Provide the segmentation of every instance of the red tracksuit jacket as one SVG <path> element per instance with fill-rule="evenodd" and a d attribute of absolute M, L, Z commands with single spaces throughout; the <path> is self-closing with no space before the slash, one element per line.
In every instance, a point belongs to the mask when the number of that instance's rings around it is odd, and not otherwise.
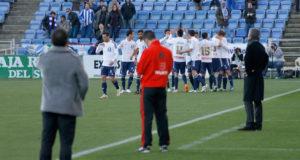
<path fill-rule="evenodd" d="M 141 82 L 142 87 L 162 87 L 166 88 L 167 86 L 168 76 L 172 69 L 173 60 L 171 51 L 168 49 L 162 46 L 158 40 L 154 40 L 148 48 L 144 50 L 141 58 L 137 66 L 137 74 L 142 75 Z"/>

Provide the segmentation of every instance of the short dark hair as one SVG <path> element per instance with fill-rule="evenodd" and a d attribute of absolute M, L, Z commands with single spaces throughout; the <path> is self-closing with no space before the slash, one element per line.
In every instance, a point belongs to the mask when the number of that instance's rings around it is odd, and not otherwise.
<path fill-rule="evenodd" d="M 177 31 L 177 35 L 180 37 L 184 36 L 183 35 L 183 31 L 184 30 L 180 29 Z"/>
<path fill-rule="evenodd" d="M 194 36 L 195 35 L 195 31 L 193 30 L 188 30 L 188 34 L 191 36 Z"/>
<path fill-rule="evenodd" d="M 108 35 L 110 35 L 109 32 L 103 32 L 102 35 L 110 36 Z"/>
<path fill-rule="evenodd" d="M 156 38 L 156 37 L 153 31 L 149 30 L 145 31 L 143 35 L 143 39 L 151 40 L 155 40 Z"/>
<path fill-rule="evenodd" d="M 131 30 L 128 30 L 126 34 L 127 36 L 127 37 L 133 33 L 133 30 L 129 29 Z"/>
<path fill-rule="evenodd" d="M 144 31 L 142 30 L 138 30 L 138 33 L 144 33 Z"/>
<path fill-rule="evenodd" d="M 55 14 L 57 14 L 53 11 L 51 11 L 50 15 Z"/>
<path fill-rule="evenodd" d="M 202 34 L 202 38 L 204 39 L 208 38 L 208 34 L 209 33 L 205 32 L 203 33 Z"/>
<path fill-rule="evenodd" d="M 51 40 L 54 46 L 65 46 L 67 44 L 68 38 L 68 33 L 63 29 L 58 29 L 54 31 L 51 36 Z"/>
<path fill-rule="evenodd" d="M 66 20 L 66 16 L 64 15 L 62 15 L 61 18 L 65 18 Z"/>
<path fill-rule="evenodd" d="M 168 32 L 169 31 L 171 30 L 169 29 L 165 29 L 164 33 Z"/>
<path fill-rule="evenodd" d="M 225 31 L 221 29 L 218 33 L 219 36 L 225 36 L 226 34 L 226 32 Z"/>

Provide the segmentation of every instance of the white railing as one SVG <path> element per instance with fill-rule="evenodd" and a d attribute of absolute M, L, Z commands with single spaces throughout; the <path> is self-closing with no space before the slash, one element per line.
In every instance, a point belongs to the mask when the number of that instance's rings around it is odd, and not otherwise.
<path fill-rule="evenodd" d="M 0 40 L 0 44 L 9 44 L 9 48 L 0 48 L 0 54 L 9 55 L 10 55 L 14 54 L 15 48 L 16 50 L 15 39 L 11 39 L 13 40 L 6 40 L 8 41 L 4 40 Z"/>

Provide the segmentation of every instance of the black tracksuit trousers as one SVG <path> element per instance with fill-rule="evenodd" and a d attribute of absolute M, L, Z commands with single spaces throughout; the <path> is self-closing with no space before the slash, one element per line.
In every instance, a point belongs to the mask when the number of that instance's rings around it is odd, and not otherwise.
<path fill-rule="evenodd" d="M 143 148 L 144 147 L 151 146 L 152 144 L 152 126 L 153 114 L 155 115 L 156 119 L 157 128 L 159 137 L 159 144 L 160 146 L 165 145 L 169 145 L 170 140 L 169 137 L 168 122 L 166 104 L 166 92 L 165 88 L 151 88 L 143 87 L 141 93 L 141 107 L 142 129 L 142 135 L 141 140 Z"/>

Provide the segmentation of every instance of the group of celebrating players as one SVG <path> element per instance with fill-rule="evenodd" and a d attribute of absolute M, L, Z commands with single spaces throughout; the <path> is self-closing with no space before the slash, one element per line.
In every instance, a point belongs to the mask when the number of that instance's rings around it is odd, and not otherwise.
<path fill-rule="evenodd" d="M 230 69 L 230 61 L 231 55 L 229 54 L 227 41 L 225 37 L 226 33 L 224 30 L 220 30 L 210 41 L 207 33 L 202 33 L 202 41 L 199 40 L 198 33 L 193 30 L 188 30 L 186 34 L 186 27 L 182 29 L 175 28 L 176 35 L 174 38 L 174 30 L 165 29 L 164 36 L 159 42 L 165 47 L 171 50 L 173 55 L 173 68 L 171 86 L 171 88 L 168 82 L 168 92 L 178 93 L 179 76 L 179 72 L 184 83 L 185 92 L 206 92 L 208 86 L 212 92 L 222 91 L 226 91 L 227 82 L 229 79 L 230 85 L 229 91 L 234 90 L 233 79 Z M 99 98 L 103 99 L 108 98 L 107 93 L 107 87 L 106 78 L 109 77 L 117 90 L 117 96 L 123 93 L 131 93 L 130 89 L 132 84 L 136 65 L 139 61 L 143 52 L 147 47 L 143 40 L 143 30 L 138 30 L 138 40 L 134 42 L 134 32 L 130 30 L 126 33 L 127 37 L 123 40 L 118 45 L 109 38 L 110 37 L 109 33 L 103 33 L 102 37 L 104 42 L 99 44 L 96 50 L 97 55 L 103 50 L 103 62 L 101 70 L 102 82 L 102 89 L 104 94 Z M 121 74 L 122 90 L 121 90 L 115 77 L 115 70 L 118 58 L 119 48 L 122 52 L 121 65 Z M 140 86 L 140 76 L 137 74 L 136 81 L 136 93 L 139 94 Z M 186 67 L 189 80 L 192 86 L 190 91 L 187 84 Z M 206 82 L 205 77 L 207 71 L 209 75 L 209 86 Z M 129 77 L 126 89 L 126 81 L 125 77 L 129 71 Z M 221 88 L 221 84 L 223 81 L 223 88 Z M 201 91 L 199 88 L 201 82 Z"/>

